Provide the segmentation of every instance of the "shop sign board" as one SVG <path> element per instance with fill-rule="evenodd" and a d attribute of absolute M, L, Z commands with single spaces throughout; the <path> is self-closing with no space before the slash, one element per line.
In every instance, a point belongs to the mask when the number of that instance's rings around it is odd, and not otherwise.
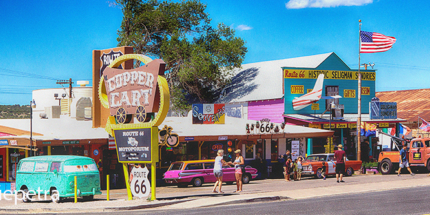
<path fill-rule="evenodd" d="M 356 96 L 356 91 L 352 89 L 344 89 L 344 98 L 355 98 Z"/>
<path fill-rule="evenodd" d="M 308 127 L 310 128 L 314 128 L 321 129 L 321 125 L 319 124 L 312 124 L 310 123 Z"/>
<path fill-rule="evenodd" d="M 347 124 L 345 123 L 338 123 L 340 124 L 336 124 L 336 128 L 347 128 Z"/>
<path fill-rule="evenodd" d="M 158 162 L 158 150 L 151 150 L 155 147 L 156 149 L 158 146 L 158 127 L 153 127 L 151 128 L 127 129 L 122 129 L 114 130 L 116 144 L 119 162 L 124 163 L 145 163 Z"/>
<path fill-rule="evenodd" d="M 379 127 L 382 128 L 388 128 L 390 123 L 379 123 Z"/>
<path fill-rule="evenodd" d="M 291 149 L 292 159 L 293 161 L 298 158 L 299 155 L 300 141 L 296 140 L 293 140 L 291 143 Z"/>
<path fill-rule="evenodd" d="M 312 103 L 311 108 L 311 110 L 319 110 L 320 108 L 319 107 L 319 103 Z"/>
<path fill-rule="evenodd" d="M 291 94 L 304 94 L 304 85 L 291 85 Z"/>
<path fill-rule="evenodd" d="M 100 78 L 103 74 L 103 71 L 117 58 L 123 55 L 124 54 L 120 51 L 114 51 L 112 48 L 109 53 L 103 53 L 100 58 L 101 62 L 102 62 L 102 66 L 100 68 Z M 122 69 L 122 65 L 121 64 L 118 68 L 118 69 Z"/>
<path fill-rule="evenodd" d="M 62 141 L 63 146 L 64 145 L 75 144 L 79 144 L 79 140 L 74 140 L 76 141 Z"/>
<path fill-rule="evenodd" d="M 6 140 L 0 140 L 0 145 L 8 145 L 8 140 L 4 139 Z"/>
<path fill-rule="evenodd" d="M 218 140 L 227 140 L 228 138 L 228 136 L 220 136 L 219 135 Z"/>
<path fill-rule="evenodd" d="M 361 94 L 364 95 L 370 95 L 370 87 L 362 87 L 361 90 Z"/>
<path fill-rule="evenodd" d="M 194 137 L 184 137 L 184 140 L 187 141 L 194 141 Z"/>
<path fill-rule="evenodd" d="M 347 71 L 325 70 L 313 70 L 291 69 L 285 69 L 283 70 L 284 74 L 284 78 L 289 79 L 317 79 L 319 74 L 324 74 L 324 79 L 328 79 L 349 80 L 358 80 L 358 72 L 356 71 Z M 376 72 L 361 72 L 363 81 L 375 81 L 376 76 Z"/>
<path fill-rule="evenodd" d="M 211 148 L 213 151 L 217 151 L 221 149 L 223 149 L 223 144 L 221 143 L 215 143 L 217 144 L 213 144 Z"/>
<path fill-rule="evenodd" d="M 193 124 L 225 124 L 225 104 L 193 104 L 192 106 L 192 110 Z"/>
<path fill-rule="evenodd" d="M 370 119 L 397 119 L 397 103 L 395 102 L 387 102 L 372 101 L 369 105 Z"/>
<path fill-rule="evenodd" d="M 42 144 L 51 144 L 51 142 L 49 141 L 43 141 Z"/>
<path fill-rule="evenodd" d="M 150 183 L 148 179 L 148 175 L 149 171 L 146 166 L 144 168 L 137 166 L 138 167 L 134 166 L 130 174 L 131 176 L 131 183 L 130 181 L 131 187 L 131 191 L 134 197 L 143 198 L 149 196 L 151 189 Z"/>
<path fill-rule="evenodd" d="M 9 140 L 11 146 L 12 145 L 18 145 L 17 142 L 17 140 Z"/>
<path fill-rule="evenodd" d="M 323 124 L 323 128 L 325 129 L 329 129 L 331 126 L 331 129 L 334 129 L 335 128 L 335 124 L 333 122 L 330 126 L 330 124 Z"/>
<path fill-rule="evenodd" d="M 348 124 L 348 128 L 354 129 L 352 128 L 357 128 L 357 124 L 355 123 L 350 123 Z"/>

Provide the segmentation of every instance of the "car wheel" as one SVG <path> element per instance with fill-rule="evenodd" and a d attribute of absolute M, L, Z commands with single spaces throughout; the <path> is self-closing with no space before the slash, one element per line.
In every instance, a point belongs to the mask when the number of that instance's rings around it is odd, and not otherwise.
<path fill-rule="evenodd" d="M 94 195 L 89 195 L 91 196 L 85 196 L 82 198 L 86 201 L 90 201 L 94 199 Z"/>
<path fill-rule="evenodd" d="M 248 184 L 250 182 L 251 178 L 252 177 L 248 174 L 244 174 L 242 177 L 242 180 L 243 184 Z"/>
<path fill-rule="evenodd" d="M 430 158 L 427 163 L 427 169 L 430 173 Z"/>
<path fill-rule="evenodd" d="M 234 183 L 232 182 L 226 182 L 227 185 L 232 185 Z"/>
<path fill-rule="evenodd" d="M 381 163 L 380 165 L 380 169 L 382 174 L 389 174 L 391 173 L 393 169 L 393 165 L 391 161 L 388 159 L 384 159 Z"/>
<path fill-rule="evenodd" d="M 353 167 L 349 167 L 346 171 L 346 176 L 352 176 L 354 172 L 355 171 L 351 168 Z"/>
<path fill-rule="evenodd" d="M 203 179 L 201 178 L 194 178 L 192 182 L 193 186 L 196 187 L 201 187 L 203 183 Z"/>
<path fill-rule="evenodd" d="M 50 193 L 51 193 L 51 201 L 54 203 L 59 203 L 60 201 L 59 193 L 57 192 L 53 192 L 57 190 L 56 189 L 52 189 Z"/>
<path fill-rule="evenodd" d="M 23 203 L 27 203 L 31 201 L 30 199 L 32 198 L 26 198 L 30 196 L 25 195 L 28 193 L 28 189 L 22 189 L 22 201 Z"/>
<path fill-rule="evenodd" d="M 322 169 L 321 168 L 317 169 L 317 171 L 315 177 L 315 178 L 319 179 L 323 178 L 322 175 Z"/>

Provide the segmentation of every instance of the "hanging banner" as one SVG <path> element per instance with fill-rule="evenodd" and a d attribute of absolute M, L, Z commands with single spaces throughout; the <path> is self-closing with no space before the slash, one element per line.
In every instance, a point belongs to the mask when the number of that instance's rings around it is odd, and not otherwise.
<path fill-rule="evenodd" d="M 192 107 L 193 120 L 193 124 L 225 124 L 225 104 L 193 104 Z"/>
<path fill-rule="evenodd" d="M 324 74 L 324 79 L 330 79 L 351 80 L 358 80 L 358 72 L 354 71 L 346 71 L 324 70 L 312 70 L 290 69 L 284 69 L 284 78 L 293 79 L 317 79 L 319 74 Z M 375 81 L 376 76 L 376 72 L 365 72 L 361 71 L 363 81 Z"/>

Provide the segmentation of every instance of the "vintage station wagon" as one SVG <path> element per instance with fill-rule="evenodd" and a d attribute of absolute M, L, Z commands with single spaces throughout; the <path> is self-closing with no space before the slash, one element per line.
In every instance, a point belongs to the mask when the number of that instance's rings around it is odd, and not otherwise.
<path fill-rule="evenodd" d="M 56 156 L 38 156 L 22 159 L 19 163 L 17 168 L 16 187 L 18 189 L 32 194 L 39 191 L 41 195 L 50 195 L 52 201 L 57 203 L 62 199 L 68 197 L 74 197 L 74 176 L 77 176 L 77 196 L 89 200 L 93 199 L 94 195 L 102 194 L 100 186 L 100 178 L 99 171 L 95 162 L 92 158 L 80 156 L 73 156 L 60 155 Z M 23 195 L 23 201 L 27 202 L 31 200 L 24 197 Z"/>
<path fill-rule="evenodd" d="M 322 170 L 322 163 L 324 160 L 326 167 L 326 174 L 324 175 L 335 175 L 336 167 L 336 162 L 334 158 L 334 154 L 333 153 L 330 153 L 326 154 L 315 154 L 309 155 L 303 163 L 302 165 L 303 167 L 302 175 L 305 176 L 305 175 L 310 176 L 314 176 L 317 178 L 322 178 L 321 172 Z M 345 163 L 345 172 L 346 176 L 350 176 L 356 171 L 360 169 L 362 165 L 362 161 L 352 161 L 346 160 Z"/>
<path fill-rule="evenodd" d="M 213 173 L 213 169 L 215 160 L 194 160 L 192 161 L 185 161 L 175 162 L 171 164 L 168 170 L 164 175 L 164 179 L 167 184 L 176 184 L 180 187 L 185 187 L 191 184 L 196 187 L 202 186 L 203 183 L 212 183 L 216 181 L 216 178 Z M 235 171 L 234 167 L 224 166 L 223 169 L 223 182 L 227 182 L 227 184 L 232 184 L 235 180 Z M 257 176 L 257 169 L 247 166 L 245 169 L 245 173 L 242 178 L 244 184 L 249 183 L 249 181 Z"/>

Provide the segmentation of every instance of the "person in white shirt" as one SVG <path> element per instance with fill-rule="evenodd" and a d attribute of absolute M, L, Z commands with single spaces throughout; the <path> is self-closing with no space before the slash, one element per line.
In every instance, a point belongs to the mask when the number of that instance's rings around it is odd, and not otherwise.
<path fill-rule="evenodd" d="M 225 193 L 221 191 L 222 185 L 223 174 L 222 170 L 222 166 L 228 164 L 223 160 L 223 156 L 224 150 L 220 149 L 222 150 L 218 150 L 217 155 L 217 156 L 215 159 L 214 167 L 213 171 L 214 175 L 217 179 L 217 180 L 214 185 L 213 192 L 214 193 Z M 216 189 L 219 184 L 219 192 L 216 191 Z"/>

